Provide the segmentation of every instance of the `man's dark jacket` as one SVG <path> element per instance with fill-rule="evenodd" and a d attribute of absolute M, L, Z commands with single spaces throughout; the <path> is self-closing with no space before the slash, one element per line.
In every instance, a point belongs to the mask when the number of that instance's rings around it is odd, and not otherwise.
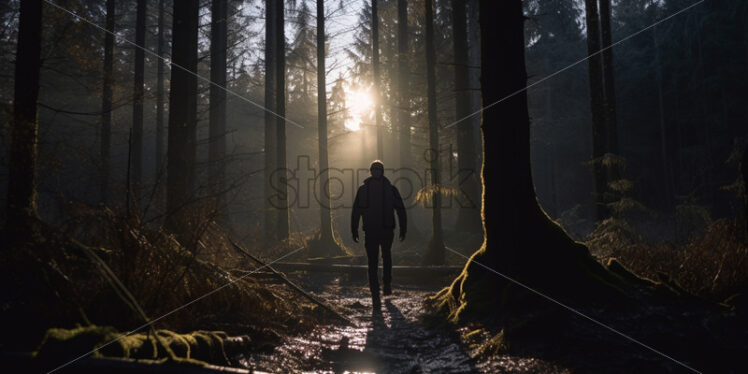
<path fill-rule="evenodd" d="M 352 232 L 356 237 L 358 232 L 359 218 L 363 217 L 363 230 L 369 234 L 382 233 L 386 230 L 393 230 L 395 226 L 394 213 L 397 212 L 400 229 L 400 234 L 404 236 L 407 230 L 407 224 L 406 211 L 401 197 L 396 187 L 392 185 L 386 177 L 382 176 L 381 178 L 368 177 L 358 189 L 354 202 L 351 219 L 351 226 Z"/>

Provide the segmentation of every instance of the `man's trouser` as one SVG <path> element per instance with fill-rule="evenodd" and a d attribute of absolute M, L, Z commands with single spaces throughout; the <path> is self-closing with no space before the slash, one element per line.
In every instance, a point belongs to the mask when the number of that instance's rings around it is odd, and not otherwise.
<path fill-rule="evenodd" d="M 372 295 L 378 295 L 379 291 L 378 270 L 378 256 L 380 246 L 383 260 L 383 283 L 387 286 L 391 286 L 391 272 L 392 268 L 391 249 L 394 237 L 394 230 L 388 230 L 386 229 L 381 232 L 365 232 L 365 247 L 368 259 L 368 275 L 369 285 Z"/>

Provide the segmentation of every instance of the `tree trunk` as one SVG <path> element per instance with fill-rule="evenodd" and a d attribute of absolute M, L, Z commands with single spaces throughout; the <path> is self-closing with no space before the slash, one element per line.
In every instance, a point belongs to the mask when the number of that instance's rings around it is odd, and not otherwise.
<path fill-rule="evenodd" d="M 530 128 L 527 102 L 524 34 L 522 4 L 520 0 L 498 2 L 483 0 L 480 4 L 481 48 L 481 88 L 484 105 L 496 104 L 483 113 L 481 128 L 483 136 L 483 156 L 482 177 L 483 185 L 482 208 L 484 243 L 472 256 L 461 273 L 451 285 L 432 298 L 438 308 L 447 314 L 450 320 L 457 321 L 466 316 L 491 316 L 500 320 L 515 311 L 526 318 L 526 307 L 547 308 L 546 300 L 528 296 L 526 291 L 494 272 L 502 274 L 564 301 L 583 297 L 585 301 L 611 298 L 613 277 L 590 256 L 586 247 L 570 239 L 561 227 L 551 221 L 538 205 L 533 186 L 530 163 Z M 532 235 L 519 235 L 529 231 Z"/>
<path fill-rule="evenodd" d="M 211 63 L 210 78 L 212 83 L 210 87 L 209 130 L 209 181 L 215 201 L 215 208 L 224 221 L 228 219 L 227 209 L 225 205 L 224 196 L 226 185 L 225 181 L 226 119 L 226 104 L 227 46 L 227 0 L 213 0 L 211 11 Z"/>
<path fill-rule="evenodd" d="M 286 160 L 286 134 L 285 121 L 286 91 L 285 76 L 286 72 L 285 63 L 285 36 L 284 27 L 285 13 L 283 1 L 278 1 L 275 14 L 276 24 L 276 54 L 275 58 L 276 66 L 276 111 L 277 115 L 276 122 L 277 160 L 278 185 L 281 190 L 279 196 L 277 227 L 277 234 L 279 239 L 282 240 L 289 238 L 289 220 Z"/>
<path fill-rule="evenodd" d="M 602 53 L 602 67 L 603 71 L 605 114 L 605 120 L 606 126 L 605 130 L 606 138 L 605 144 L 606 152 L 615 155 L 619 155 L 618 145 L 615 88 L 613 48 L 608 48 L 612 43 L 611 26 L 611 9 L 610 0 L 600 0 L 600 21 L 602 48 L 606 48 Z M 614 181 L 620 179 L 622 175 L 621 165 L 615 162 L 607 169 L 608 181 Z"/>
<path fill-rule="evenodd" d="M 585 0 L 587 34 L 588 64 L 590 95 L 590 103 L 592 119 L 592 170 L 594 182 L 594 199 L 596 208 L 597 220 L 604 220 L 607 216 L 607 211 L 604 196 L 607 189 L 606 176 L 602 163 L 602 159 L 606 152 L 605 107 L 602 65 L 600 53 L 600 31 L 597 4 L 597 0 Z"/>
<path fill-rule="evenodd" d="M 609 48 L 612 42 L 611 27 L 611 9 L 610 0 L 600 0 L 600 21 L 602 48 L 607 48 L 602 53 L 602 58 L 604 78 L 605 117 L 606 119 L 606 151 L 618 155 L 617 121 L 616 114 L 616 108 L 613 49 Z"/>
<path fill-rule="evenodd" d="M 189 234 L 196 224 L 185 208 L 192 198 L 194 182 L 196 149 L 197 82 L 197 53 L 199 6 L 199 0 L 183 0 L 174 2 L 173 14 L 172 49 L 172 64 L 170 84 L 169 108 L 180 108 L 169 112 L 167 163 L 167 228 L 175 232 L 180 240 L 190 240 Z"/>
<path fill-rule="evenodd" d="M 266 240 L 276 239 L 278 237 L 276 229 L 277 214 L 274 203 L 272 205 L 274 191 L 273 187 L 272 180 L 276 166 L 276 155 L 275 122 L 276 118 L 273 113 L 275 112 L 275 87 L 276 83 L 275 70 L 275 40 L 276 36 L 275 23 L 275 4 L 278 2 L 271 0 L 266 0 L 266 16 L 265 25 L 266 29 L 265 40 L 265 87 L 264 104 L 266 109 L 264 113 L 264 168 L 265 172 L 264 179 L 264 192 L 265 198 L 263 203 L 264 211 L 264 231 Z"/>
<path fill-rule="evenodd" d="M 143 116 L 144 78 L 144 65 L 145 59 L 144 55 L 145 37 L 146 0 L 137 0 L 136 19 L 136 29 L 135 44 L 141 48 L 135 47 L 135 53 L 134 74 L 132 127 L 131 174 L 130 172 L 131 180 L 127 181 L 134 197 L 136 206 L 139 202 L 142 172 L 143 129 Z"/>
<path fill-rule="evenodd" d="M 374 99 L 377 152 L 377 158 L 383 161 L 383 131 L 381 117 L 381 101 L 382 97 L 380 77 L 379 50 L 378 0 L 371 0 L 371 7 L 372 17 L 371 21 L 372 43 L 372 60 Z"/>
<path fill-rule="evenodd" d="M 156 199 L 158 202 L 157 206 L 162 207 L 163 190 L 162 187 L 164 171 L 164 163 L 163 159 L 164 153 L 164 70 L 165 64 L 163 58 L 157 58 L 157 77 L 156 100 L 156 130 L 155 163 L 155 180 L 157 184 L 157 188 Z M 157 50 L 158 56 L 164 57 L 165 51 L 165 40 L 164 33 L 165 23 L 164 19 L 165 13 L 165 9 L 164 0 L 159 0 L 158 7 L 158 41 Z"/>
<path fill-rule="evenodd" d="M 108 31 L 105 35 L 102 98 L 102 124 L 100 146 L 101 170 L 101 202 L 104 204 L 108 203 L 109 191 L 110 158 L 111 136 L 111 124 L 113 93 L 112 89 L 113 79 L 113 57 L 115 17 L 115 4 L 114 0 L 107 0 L 106 5 L 106 30 Z"/>
<path fill-rule="evenodd" d="M 37 104 L 39 90 L 42 0 L 27 0 L 20 3 L 19 28 L 15 64 L 13 113 L 12 122 L 9 166 L 9 182 L 8 186 L 6 231 L 12 239 L 25 240 L 32 238 L 34 232 L 33 221 L 37 218 L 36 201 L 36 172 L 38 135 Z"/>
<path fill-rule="evenodd" d="M 320 178 L 318 179 L 319 187 L 320 221 L 320 237 L 322 242 L 333 241 L 332 230 L 332 220 L 330 208 L 330 195 L 328 175 L 327 120 L 326 83 L 325 45 L 326 41 L 325 30 L 324 0 L 317 0 L 317 52 L 318 122 L 319 168 Z"/>
<path fill-rule="evenodd" d="M 667 123 L 665 117 L 665 111 L 662 67 L 657 36 L 657 28 L 655 25 L 652 29 L 653 46 L 655 57 L 654 65 L 656 76 L 658 99 L 658 115 L 660 131 L 660 152 L 662 168 L 663 171 L 662 176 L 663 201 L 664 207 L 667 211 L 673 210 L 673 194 L 674 196 L 673 180 L 671 177 L 671 170 L 668 159 L 668 150 L 667 143 L 668 139 L 667 128 Z"/>
<path fill-rule="evenodd" d="M 399 148 L 401 168 L 412 167 L 411 162 L 411 148 L 410 113 L 409 108 L 410 104 L 409 85 L 409 58 L 408 35 L 408 16 L 407 12 L 408 4 L 407 0 L 397 0 L 398 18 L 398 29 L 397 33 L 398 41 L 398 103 L 399 109 L 398 126 L 400 131 Z"/>
<path fill-rule="evenodd" d="M 432 219 L 433 233 L 423 259 L 424 263 L 430 265 L 439 265 L 444 263 L 444 246 L 442 234 L 441 199 L 440 164 L 438 124 L 437 117 L 435 70 L 436 61 L 434 45 L 433 10 L 433 0 L 425 0 L 425 31 L 427 78 L 427 91 L 429 130 L 430 161 L 431 183 L 432 193 L 431 198 L 432 206 Z"/>
<path fill-rule="evenodd" d="M 478 233 L 481 229 L 479 203 L 478 173 L 475 167 L 475 150 L 473 126 L 469 120 L 457 124 L 458 140 L 458 184 L 463 198 L 458 201 L 459 209 L 456 227 L 457 231 Z M 452 0 L 454 62 L 454 84 L 456 96 L 455 119 L 460 120 L 471 114 L 471 108 L 469 86 L 467 31 L 466 0 Z"/>

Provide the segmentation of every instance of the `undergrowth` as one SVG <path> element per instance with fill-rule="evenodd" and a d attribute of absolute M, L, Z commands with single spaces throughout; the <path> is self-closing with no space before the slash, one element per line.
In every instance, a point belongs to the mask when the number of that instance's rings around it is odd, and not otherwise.
<path fill-rule="evenodd" d="M 156 323 L 156 328 L 181 332 L 208 330 L 221 330 L 229 334 L 250 335 L 254 350 L 278 343 L 280 335 L 300 333 L 326 321 L 327 315 L 284 284 L 265 268 L 233 248 L 228 233 L 212 221 L 202 224 L 194 242 L 183 246 L 167 231 L 142 222 L 138 217 L 118 215 L 105 208 L 78 209 L 77 215 L 63 225 L 56 227 L 41 222 L 43 236 L 32 242 L 19 242 L 0 253 L 0 277 L 8 293 L 1 304 L 0 321 L 5 332 L 0 340 L 0 349 L 4 351 L 30 351 L 36 349 L 49 328 L 71 329 L 101 326 L 122 331 L 129 331 L 144 324 L 146 319 L 154 319 L 179 309 Z M 138 332 L 148 334 L 148 328 Z M 286 249 L 296 243 L 287 243 Z"/>
<path fill-rule="evenodd" d="M 672 281 L 691 293 L 715 301 L 722 301 L 735 294 L 748 292 L 748 235 L 745 231 L 745 224 L 738 220 L 723 219 L 712 222 L 703 230 L 703 234 L 692 238 L 685 243 L 675 243 L 667 240 L 657 243 L 647 243 L 624 221 L 609 219 L 599 224 L 589 237 L 587 243 L 592 253 L 604 262 L 611 258 L 615 258 L 634 273 L 651 279 Z"/>

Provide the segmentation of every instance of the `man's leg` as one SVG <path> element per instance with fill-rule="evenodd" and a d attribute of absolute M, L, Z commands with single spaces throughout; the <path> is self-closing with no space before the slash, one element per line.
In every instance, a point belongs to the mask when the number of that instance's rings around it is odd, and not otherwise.
<path fill-rule="evenodd" d="M 384 235 L 381 241 L 381 245 L 383 264 L 383 295 L 391 295 L 392 266 L 391 249 L 393 242 L 395 232 L 391 231 Z"/>
<path fill-rule="evenodd" d="M 379 240 L 376 236 L 367 234 L 365 234 L 365 247 L 368 259 L 368 277 L 369 285 L 372 296 L 379 296 L 378 268 Z"/>

